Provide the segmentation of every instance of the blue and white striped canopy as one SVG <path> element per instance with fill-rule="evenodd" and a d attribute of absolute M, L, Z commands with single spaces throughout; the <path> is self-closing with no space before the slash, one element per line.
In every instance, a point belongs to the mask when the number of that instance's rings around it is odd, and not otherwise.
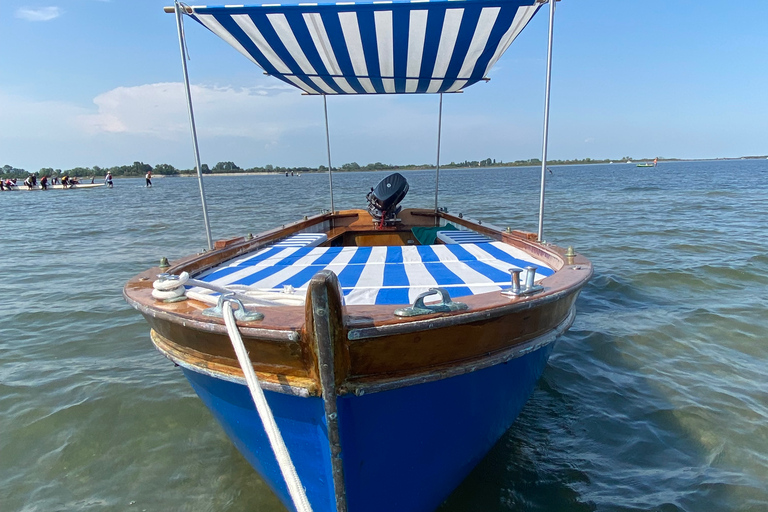
<path fill-rule="evenodd" d="M 419 294 L 437 286 L 446 288 L 453 298 L 501 290 L 511 286 L 510 268 L 524 268 L 531 265 L 537 266 L 536 281 L 555 273 L 543 262 L 510 245 L 495 241 L 482 243 L 442 244 L 427 246 L 324 247 L 288 247 L 276 245 L 236 259 L 210 270 L 198 278 L 219 286 L 235 285 L 246 286 L 254 290 L 280 291 L 290 285 L 303 297 L 310 280 L 320 270 L 326 269 L 337 273 L 346 305 L 401 304 L 412 303 Z M 206 292 L 202 289 L 193 288 L 197 292 Z"/>
<path fill-rule="evenodd" d="M 540 7 L 540 0 L 375 0 L 371 2 L 301 3 L 295 5 L 265 4 L 252 6 L 190 7 L 188 14 L 227 42 L 266 72 L 310 94 L 360 94 L 456 92 L 483 79 Z"/>

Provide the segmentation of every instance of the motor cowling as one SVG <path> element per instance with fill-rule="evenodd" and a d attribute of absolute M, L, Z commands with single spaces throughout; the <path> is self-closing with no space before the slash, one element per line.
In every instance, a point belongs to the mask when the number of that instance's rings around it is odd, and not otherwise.
<path fill-rule="evenodd" d="M 400 173 L 393 173 L 380 181 L 366 196 L 368 203 L 368 211 L 379 225 L 390 225 L 394 223 L 398 214 L 402 209 L 398 204 L 403 200 L 409 189 L 409 185 L 406 179 Z"/>

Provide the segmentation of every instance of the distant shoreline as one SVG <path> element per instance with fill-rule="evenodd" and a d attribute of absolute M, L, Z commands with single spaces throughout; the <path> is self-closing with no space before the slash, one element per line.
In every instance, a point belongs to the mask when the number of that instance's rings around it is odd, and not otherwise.
<path fill-rule="evenodd" d="M 595 165 L 634 165 L 640 163 L 653 162 L 654 158 L 625 161 L 621 160 L 615 161 L 592 161 L 588 162 L 554 163 L 546 162 L 548 167 Z M 496 168 L 541 168 L 541 163 L 523 165 L 506 163 L 481 166 L 468 166 L 464 167 L 452 166 L 441 166 L 441 170 L 478 170 Z M 682 159 L 673 158 L 667 159 L 658 159 L 658 163 L 681 162 L 729 161 L 746 160 L 761 160 L 768 159 L 768 156 L 748 156 L 750 157 Z M 352 170 L 334 169 L 334 173 L 369 172 L 382 172 L 389 171 L 393 172 L 412 171 L 433 171 L 437 168 L 433 166 L 416 167 L 402 166 L 406 168 L 374 169 L 367 169 L 363 168 Z M 284 176 L 285 172 L 249 172 L 203 173 L 204 177 L 220 176 L 224 177 L 241 176 Z M 171 175 L 156 175 L 152 178 L 194 178 L 198 175 L 194 173 L 182 173 Z M 289 170 L 289 177 L 297 177 L 303 174 L 326 174 L 328 171 L 307 170 L 291 175 Z M 120 176 L 120 178 L 140 178 L 137 176 Z"/>
<path fill-rule="evenodd" d="M 0 177 L 4 179 L 12 178 L 24 179 L 31 174 L 41 176 L 45 175 L 54 177 L 66 175 L 73 176 L 86 180 L 95 175 L 97 181 L 102 181 L 107 171 L 111 172 L 114 179 L 133 178 L 143 178 L 147 171 L 151 171 L 154 178 L 179 177 L 197 177 L 195 170 L 179 170 L 167 164 L 148 165 L 141 162 L 136 162 L 131 166 L 117 166 L 109 168 L 102 168 L 98 166 L 91 168 L 78 167 L 65 170 L 49 168 L 43 168 L 38 171 L 31 171 L 6 165 L 0 167 Z M 271 164 L 261 168 L 253 168 L 239 172 L 211 170 L 207 165 L 203 164 L 204 176 L 274 176 L 292 172 L 294 176 L 305 174 L 324 174 L 328 172 L 324 165 L 317 168 L 301 167 L 285 168 L 277 167 L 277 171 Z M 440 166 L 441 170 L 478 170 L 494 168 L 512 168 L 541 167 L 542 163 L 539 159 L 520 160 L 509 162 L 497 162 L 490 158 L 478 161 L 451 162 Z M 334 173 L 379 171 L 400 172 L 409 171 L 434 170 L 436 166 L 423 164 L 391 165 L 378 162 L 362 166 L 353 161 L 334 168 Z M 592 165 L 627 164 L 631 165 L 652 162 L 654 158 L 624 158 L 613 160 L 609 159 L 595 160 L 590 158 L 570 160 L 562 160 L 554 159 L 547 162 L 547 167 Z M 756 160 L 768 159 L 768 155 L 755 156 L 705 158 L 656 158 L 658 163 L 681 162 Z M 230 170 L 239 168 L 232 162 L 226 162 Z M 221 162 L 214 167 L 219 167 L 225 162 Z"/>

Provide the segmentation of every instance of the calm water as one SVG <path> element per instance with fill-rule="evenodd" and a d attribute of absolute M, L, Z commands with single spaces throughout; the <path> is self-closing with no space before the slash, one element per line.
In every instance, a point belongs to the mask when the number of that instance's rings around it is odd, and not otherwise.
<path fill-rule="evenodd" d="M 597 274 L 579 298 L 577 321 L 556 347 L 542 381 L 518 421 L 439 511 L 764 511 L 768 509 L 768 247 L 764 225 L 768 214 L 768 161 L 664 163 L 652 170 L 625 164 L 555 168 L 548 185 L 545 239 L 563 245 L 572 245 L 593 260 Z M 155 179 L 155 188 L 145 189 L 141 180 L 117 180 L 115 189 L 0 193 L 4 229 L 0 244 L 0 511 L 104 510 L 283 511 L 282 506 L 231 444 L 174 366 L 152 348 L 146 323 L 120 297 L 124 281 L 166 256 L 175 259 L 206 246 L 195 179 Z M 255 232 L 328 208 L 327 175 L 210 178 L 205 182 L 215 239 Z M 441 205 L 489 222 L 536 231 L 538 169 L 442 172 Z M 336 174 L 336 208 L 363 207 L 365 193 L 384 173 Z M 406 207 L 429 206 L 434 194 L 434 174 L 411 171 Z"/>

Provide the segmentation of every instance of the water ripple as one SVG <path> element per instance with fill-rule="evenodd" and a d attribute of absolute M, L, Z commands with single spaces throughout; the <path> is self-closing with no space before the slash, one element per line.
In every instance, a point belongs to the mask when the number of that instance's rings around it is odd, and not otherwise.
<path fill-rule="evenodd" d="M 768 166 L 765 161 L 677 162 L 641 172 L 609 165 L 560 167 L 549 177 L 544 238 L 576 249 L 594 262 L 597 273 L 577 301 L 578 314 L 572 329 L 558 342 L 542 380 L 516 424 L 439 510 L 443 512 L 546 511 L 755 511 L 768 509 L 768 335 L 768 245 L 761 233 L 768 208 Z M 232 446 L 176 368 L 151 347 L 146 322 L 122 301 L 123 282 L 166 256 L 172 259 L 203 249 L 205 242 L 194 179 L 157 179 L 155 190 L 145 190 L 140 180 L 118 180 L 114 189 L 46 194 L 0 193 L 0 204 L 18 220 L 3 236 L 0 306 L 0 501 L 3 511 L 100 510 L 280 511 L 282 506 Z M 327 176 L 305 175 L 294 179 L 277 176 L 210 178 L 206 185 L 213 231 L 217 239 L 254 233 L 328 207 Z M 440 204 L 486 222 L 537 231 L 538 168 L 442 171 Z M 362 207 L 366 192 L 384 173 L 346 173 L 335 176 L 337 208 Z M 411 186 L 405 207 L 432 207 L 435 176 L 429 172 L 405 172 Z M 40 231 L 41 204 L 48 219 L 67 219 Z"/>

